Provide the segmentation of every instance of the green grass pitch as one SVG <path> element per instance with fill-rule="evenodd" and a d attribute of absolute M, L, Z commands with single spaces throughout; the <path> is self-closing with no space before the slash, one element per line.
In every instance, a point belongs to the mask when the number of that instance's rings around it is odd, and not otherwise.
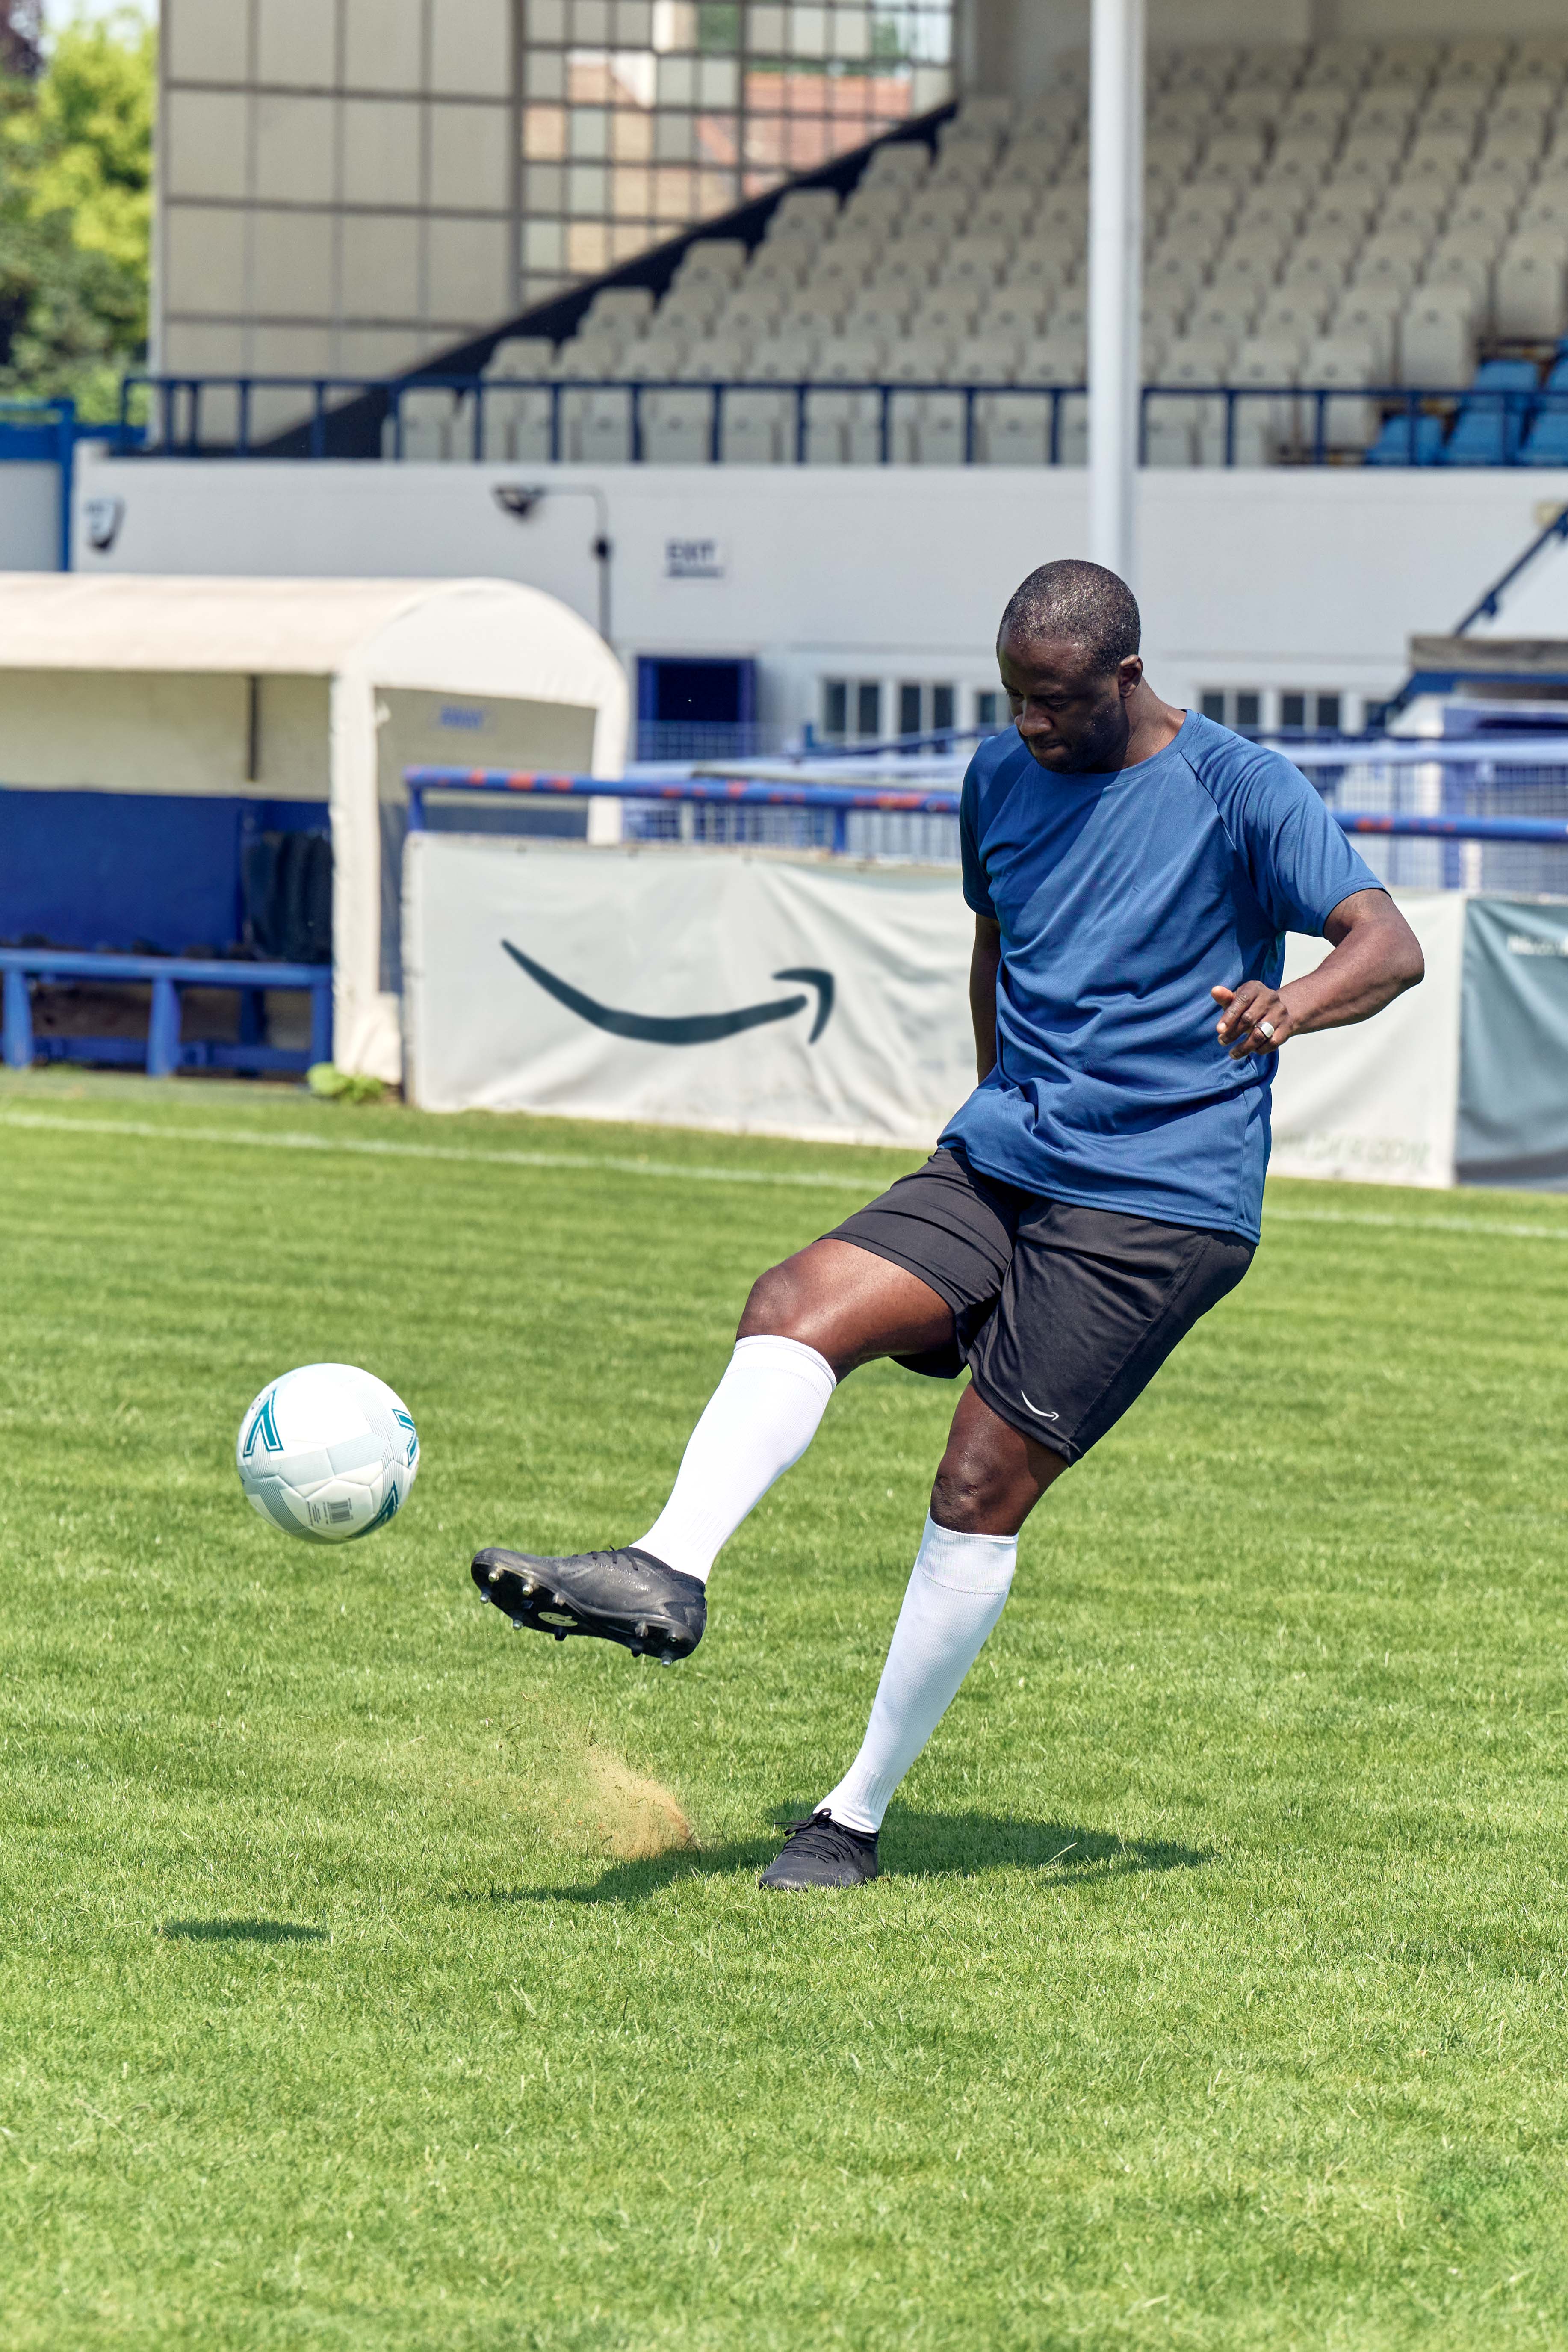
<path fill-rule="evenodd" d="M 846 1383 L 814 1448 L 721 1560 L 704 1647 L 673 1673 L 597 1644 L 516 1637 L 472 1595 L 467 1557 L 483 1540 L 568 1549 L 640 1532 L 721 1368 L 750 1277 L 876 1189 L 898 1154 L 322 1105 L 271 1089 L 38 1076 L 0 1087 L 5 1349 L 0 1388 L 0 2346 L 611 2351 L 683 2347 L 1555 2347 L 1568 2345 L 1563 1334 L 1568 1323 L 1568 1207 L 1552 1200 L 1277 1185 L 1254 1272 L 1029 1527 L 1004 1622 L 889 1818 L 885 1879 L 858 1897 L 768 1900 L 753 1885 L 778 1814 L 827 1787 L 857 1745 L 955 1392 L 878 1368 Z M 322 1356 L 363 1362 L 405 1394 L 426 1449 L 412 1507 L 373 1541 L 333 1553 L 287 1542 L 243 1506 L 231 1460 L 237 1417 L 265 1378 Z"/>

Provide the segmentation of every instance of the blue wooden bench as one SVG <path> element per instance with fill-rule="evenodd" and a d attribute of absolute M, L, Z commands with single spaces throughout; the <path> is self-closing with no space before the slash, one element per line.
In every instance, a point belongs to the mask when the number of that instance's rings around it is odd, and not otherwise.
<path fill-rule="evenodd" d="M 331 966 L 75 952 L 44 949 L 0 949 L 0 972 L 4 975 L 3 1053 L 6 1066 L 28 1068 L 40 1055 L 47 1060 L 144 1063 L 148 1076 L 164 1077 L 179 1069 L 300 1070 L 331 1058 L 332 974 Z M 34 1036 L 31 986 L 71 980 L 153 983 L 147 1039 Z M 234 989 L 241 992 L 240 1042 L 232 1045 L 182 1041 L 180 990 L 186 986 Z M 311 997 L 311 1040 L 309 1051 L 275 1046 L 265 1041 L 261 991 L 299 989 Z"/>

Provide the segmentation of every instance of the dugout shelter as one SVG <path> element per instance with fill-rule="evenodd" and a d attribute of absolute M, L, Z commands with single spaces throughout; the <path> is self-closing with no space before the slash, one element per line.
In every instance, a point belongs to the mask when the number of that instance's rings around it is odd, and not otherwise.
<path fill-rule="evenodd" d="M 539 590 L 497 580 L 334 580 L 0 574 L 0 937 L 81 948 L 231 950 L 247 944 L 247 885 L 261 845 L 310 830 L 331 838 L 331 919 L 335 1056 L 341 1066 L 395 1081 L 401 1074 L 399 887 L 407 766 L 426 761 L 568 771 L 614 780 L 622 770 L 629 709 L 625 674 L 603 639 L 566 606 Z"/>

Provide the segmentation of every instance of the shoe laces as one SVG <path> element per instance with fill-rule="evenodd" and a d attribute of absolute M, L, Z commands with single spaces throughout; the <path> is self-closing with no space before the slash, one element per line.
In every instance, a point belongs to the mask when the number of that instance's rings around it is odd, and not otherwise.
<path fill-rule="evenodd" d="M 858 1864 L 864 1861 L 868 1848 L 875 1851 L 876 1833 L 863 1833 L 837 1822 L 827 1812 L 818 1812 L 802 1820 L 785 1825 L 785 1846 L 800 1839 L 834 1860 Z"/>

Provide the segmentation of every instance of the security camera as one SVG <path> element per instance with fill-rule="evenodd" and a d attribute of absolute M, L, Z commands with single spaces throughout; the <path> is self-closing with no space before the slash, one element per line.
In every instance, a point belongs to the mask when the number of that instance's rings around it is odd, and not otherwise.
<path fill-rule="evenodd" d="M 534 486 L 500 484 L 494 487 L 493 496 L 497 504 L 506 512 L 520 520 L 528 520 L 544 495 L 543 488 Z"/>

